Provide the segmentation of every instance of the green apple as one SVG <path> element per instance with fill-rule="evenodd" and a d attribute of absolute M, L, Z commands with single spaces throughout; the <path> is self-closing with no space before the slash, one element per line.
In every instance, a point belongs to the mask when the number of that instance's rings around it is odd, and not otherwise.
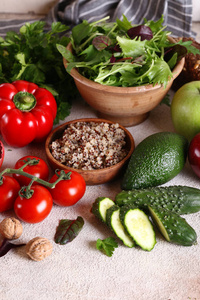
<path fill-rule="evenodd" d="M 183 85 L 174 95 L 171 105 L 171 115 L 173 124 L 176 132 L 186 137 L 190 141 L 196 134 L 200 132 L 200 81 L 193 81 Z"/>

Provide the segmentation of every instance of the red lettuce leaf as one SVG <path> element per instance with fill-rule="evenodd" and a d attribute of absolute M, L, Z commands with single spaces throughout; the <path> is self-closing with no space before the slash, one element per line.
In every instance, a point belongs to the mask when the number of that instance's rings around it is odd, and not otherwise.
<path fill-rule="evenodd" d="M 1 244 L 0 247 L 0 257 L 1 257 L 7 254 L 11 249 L 23 246 L 26 244 L 16 244 L 10 243 L 7 239 L 3 239 Z"/>
<path fill-rule="evenodd" d="M 66 244 L 70 242 L 75 238 L 76 238 L 79 233 L 81 230 L 84 224 L 84 221 L 82 217 L 78 216 L 76 220 L 63 219 L 59 221 L 59 224 L 56 230 L 55 238 L 54 239 L 57 244 L 61 244 L 62 245 Z"/>
<path fill-rule="evenodd" d="M 150 27 L 143 25 L 138 25 L 140 26 L 133 27 L 128 30 L 127 33 L 130 38 L 133 39 L 137 37 L 140 37 L 141 39 L 141 41 L 146 40 L 151 40 L 153 37 L 153 33 L 151 29 L 150 28 Z"/>
<path fill-rule="evenodd" d="M 177 61 L 180 61 L 187 53 L 187 48 L 184 46 L 177 44 L 175 45 L 165 49 L 164 57 L 165 61 L 169 61 L 176 52 L 177 54 Z"/>
<path fill-rule="evenodd" d="M 100 51 L 104 50 L 106 48 L 111 45 L 111 41 L 109 37 L 103 35 L 101 36 L 97 36 L 93 39 L 92 43 L 95 48 Z"/>

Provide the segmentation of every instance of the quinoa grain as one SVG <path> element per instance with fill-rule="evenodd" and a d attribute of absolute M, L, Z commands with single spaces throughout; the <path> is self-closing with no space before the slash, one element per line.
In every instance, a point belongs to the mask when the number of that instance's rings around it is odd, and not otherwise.
<path fill-rule="evenodd" d="M 102 123 L 92 122 L 76 122 L 78 123 L 71 124 L 66 128 L 61 138 L 57 139 L 50 144 L 50 150 L 54 158 L 63 164 L 69 167 L 77 169 L 88 170 L 102 169 L 108 167 L 112 166 L 116 164 L 122 160 L 127 154 L 125 138 L 125 134 L 124 130 L 119 127 L 119 124 L 112 124 L 101 122 Z"/>

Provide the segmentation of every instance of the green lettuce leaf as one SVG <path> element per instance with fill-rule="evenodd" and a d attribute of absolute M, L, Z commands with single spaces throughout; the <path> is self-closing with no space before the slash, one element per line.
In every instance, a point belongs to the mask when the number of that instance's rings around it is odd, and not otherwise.
<path fill-rule="evenodd" d="M 133 59 L 144 54 L 145 54 L 145 48 L 146 40 L 142 41 L 136 39 L 136 38 L 132 40 L 125 37 L 121 37 L 117 36 L 116 38 L 120 47 L 122 50 L 123 54 L 127 57 L 132 57 Z"/>

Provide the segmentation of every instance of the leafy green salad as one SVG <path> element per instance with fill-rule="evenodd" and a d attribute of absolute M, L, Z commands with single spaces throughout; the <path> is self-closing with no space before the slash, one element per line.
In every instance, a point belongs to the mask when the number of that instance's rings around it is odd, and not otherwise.
<path fill-rule="evenodd" d="M 144 23 L 140 25 L 132 25 L 124 15 L 122 20 L 117 19 L 116 22 L 108 22 L 109 16 L 98 21 L 91 23 L 85 20 L 80 24 L 76 25 L 72 30 L 70 39 L 73 49 L 73 54 L 61 44 L 57 44 L 57 49 L 68 62 L 67 71 L 69 74 L 75 66 L 82 75 L 91 80 L 104 85 L 128 87 L 149 84 L 162 84 L 166 86 L 168 81 L 172 76 L 172 71 L 177 62 L 189 52 L 196 54 L 199 51 L 191 45 L 192 41 L 172 43 L 168 37 L 171 33 L 163 25 L 164 20 L 163 15 L 157 22 L 144 20 Z"/>

